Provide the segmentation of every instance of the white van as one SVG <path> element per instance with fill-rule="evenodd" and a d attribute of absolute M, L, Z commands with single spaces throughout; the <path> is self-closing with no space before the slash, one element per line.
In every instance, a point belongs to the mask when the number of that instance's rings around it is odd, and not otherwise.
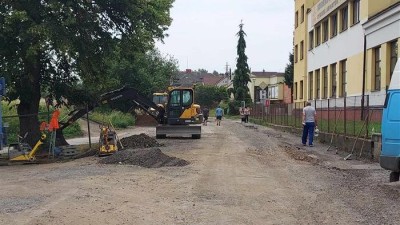
<path fill-rule="evenodd" d="M 382 149 L 380 157 L 380 164 L 382 168 L 392 171 L 390 174 L 390 182 L 399 181 L 400 171 L 400 58 L 398 58 L 397 63 L 393 72 L 390 85 L 385 100 L 382 118 Z"/>

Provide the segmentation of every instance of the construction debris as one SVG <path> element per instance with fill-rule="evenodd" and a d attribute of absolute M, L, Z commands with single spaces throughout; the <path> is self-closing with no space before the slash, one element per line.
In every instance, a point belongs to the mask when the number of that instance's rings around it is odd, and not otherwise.
<path fill-rule="evenodd" d="M 173 166 L 185 166 L 190 163 L 184 160 L 174 157 L 169 156 L 164 154 L 159 148 L 140 148 L 138 149 L 127 149 L 123 151 L 119 151 L 112 155 L 102 159 L 98 162 L 105 164 L 115 164 L 136 165 L 148 168 L 170 167 Z"/>
<path fill-rule="evenodd" d="M 143 133 L 139 134 L 141 135 L 134 135 L 127 137 L 121 139 L 121 142 L 124 148 L 130 149 L 141 148 L 159 147 L 163 146 L 163 145 L 159 143 L 154 139 Z"/>

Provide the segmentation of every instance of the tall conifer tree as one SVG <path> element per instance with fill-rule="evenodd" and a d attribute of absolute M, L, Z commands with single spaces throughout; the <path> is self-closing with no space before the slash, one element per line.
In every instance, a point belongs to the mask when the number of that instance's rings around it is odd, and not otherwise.
<path fill-rule="evenodd" d="M 243 101 L 248 102 L 252 99 L 251 98 L 249 94 L 249 90 L 247 86 L 248 82 L 250 82 L 250 77 L 249 75 L 250 71 L 249 67 L 247 63 L 248 58 L 245 53 L 246 46 L 246 42 L 244 38 L 246 34 L 243 29 L 243 25 L 242 21 L 239 27 L 240 29 L 237 35 L 239 38 L 237 48 L 237 55 L 238 55 L 235 72 L 234 70 L 233 87 L 234 97 L 236 101 Z"/>

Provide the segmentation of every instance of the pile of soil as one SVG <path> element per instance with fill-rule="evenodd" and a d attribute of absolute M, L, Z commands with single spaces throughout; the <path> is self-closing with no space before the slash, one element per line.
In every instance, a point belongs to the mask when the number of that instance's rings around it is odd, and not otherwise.
<path fill-rule="evenodd" d="M 189 164 L 189 162 L 175 157 L 171 157 L 165 154 L 158 148 L 141 148 L 139 149 L 129 149 L 117 152 L 112 155 L 102 159 L 98 162 L 105 164 L 115 164 L 136 165 L 148 168 L 156 168 L 170 166 L 185 166 Z"/>
<path fill-rule="evenodd" d="M 135 125 L 138 126 L 148 127 L 149 126 L 156 126 L 158 123 L 153 117 L 147 114 L 142 114 L 144 115 L 136 115 Z"/>
<path fill-rule="evenodd" d="M 163 145 L 159 143 L 154 139 L 143 133 L 139 135 L 134 135 L 127 137 L 121 139 L 121 142 L 125 149 L 126 148 L 130 149 L 139 148 L 160 147 L 163 146 Z"/>

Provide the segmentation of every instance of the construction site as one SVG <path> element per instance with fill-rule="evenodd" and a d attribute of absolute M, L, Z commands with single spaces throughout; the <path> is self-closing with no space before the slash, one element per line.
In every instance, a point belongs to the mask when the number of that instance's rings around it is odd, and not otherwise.
<path fill-rule="evenodd" d="M 326 151 L 328 145 L 316 142 L 316 146 L 312 148 L 301 146 L 298 135 L 252 124 L 243 124 L 238 121 L 225 119 L 219 127 L 212 122 L 203 127 L 202 138 L 197 140 L 187 137 L 155 139 L 155 126 L 138 126 L 116 131 L 124 148 L 111 155 L 99 157 L 95 154 L 82 155 L 73 159 L 41 164 L 23 164 L 0 167 L 2 190 L 0 194 L 0 224 L 220 224 L 395 224 L 400 218 L 400 214 L 392 208 L 398 204 L 400 187 L 398 183 L 388 183 L 387 178 L 388 172 L 384 170 L 375 162 L 354 157 L 350 160 L 342 160 L 348 153 L 342 152 Z M 88 138 L 86 133 L 85 137 L 67 140 L 71 143 L 87 144 Z"/>

